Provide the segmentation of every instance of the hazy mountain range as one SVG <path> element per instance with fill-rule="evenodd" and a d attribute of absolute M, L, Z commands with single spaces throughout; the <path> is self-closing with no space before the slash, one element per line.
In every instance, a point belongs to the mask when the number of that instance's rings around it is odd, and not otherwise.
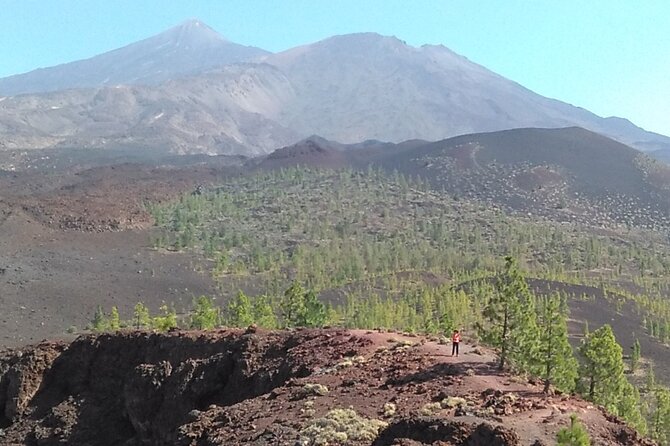
<path fill-rule="evenodd" d="M 415 49 L 396 38 L 369 33 L 338 36 L 275 54 L 229 42 L 199 20 L 191 20 L 158 35 L 96 57 L 0 79 L 0 148 L 95 147 L 142 147 L 163 148 L 180 153 L 264 154 L 313 134 L 347 144 L 372 139 L 395 142 L 411 139 L 437 140 L 461 134 L 525 127 L 557 127 L 578 126 L 603 134 L 645 151 L 670 149 L 670 138 L 646 131 L 621 118 L 602 118 L 581 108 L 552 99 L 545 98 L 441 46 L 425 45 Z"/>

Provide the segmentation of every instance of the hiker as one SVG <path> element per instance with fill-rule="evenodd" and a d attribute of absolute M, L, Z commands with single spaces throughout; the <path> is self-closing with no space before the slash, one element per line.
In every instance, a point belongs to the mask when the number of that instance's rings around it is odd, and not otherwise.
<path fill-rule="evenodd" d="M 460 335 L 459 330 L 454 330 L 452 336 L 452 352 L 451 356 L 459 356 L 459 351 Z"/>

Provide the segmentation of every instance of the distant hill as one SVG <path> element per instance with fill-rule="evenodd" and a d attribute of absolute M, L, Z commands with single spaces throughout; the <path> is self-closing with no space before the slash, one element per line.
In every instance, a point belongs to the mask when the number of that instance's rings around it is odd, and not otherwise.
<path fill-rule="evenodd" d="M 0 79 L 0 96 L 11 96 L 19 94 L 45 92 L 76 88 L 100 87 L 108 85 L 129 84 L 145 84 L 154 85 L 171 79 L 200 73 L 212 68 L 253 59 L 266 54 L 263 49 L 235 44 L 226 40 L 210 27 L 198 20 L 189 20 L 160 34 L 109 52 L 90 58 Z"/>
<path fill-rule="evenodd" d="M 437 140 L 465 134 L 531 127 L 559 128 L 577 125 L 648 152 L 670 147 L 669 137 L 645 131 L 623 118 L 602 118 L 581 108 L 541 96 L 441 46 L 412 47 L 396 38 L 367 33 L 339 36 L 274 54 L 228 42 L 200 21 L 190 21 L 154 37 L 90 59 L 0 79 L 0 148 L 24 149 L 58 147 L 158 147 L 177 153 L 192 153 L 260 155 L 315 134 L 346 144 L 369 140 L 397 142 L 412 139 Z"/>
<path fill-rule="evenodd" d="M 331 168 L 335 169 L 345 167 L 349 164 L 346 154 L 342 151 L 345 147 L 320 138 L 308 138 L 297 143 L 277 150 L 268 155 L 259 164 L 252 160 L 247 164 L 260 169 L 274 169 L 284 167 L 298 166 L 327 168 Z"/>
<path fill-rule="evenodd" d="M 562 221 L 572 221 L 593 224 L 625 224 L 655 228 L 670 224 L 670 166 L 616 141 L 584 129 L 573 127 L 562 129 L 517 129 L 495 132 L 465 135 L 435 142 L 409 141 L 399 144 L 372 144 L 365 148 L 355 145 L 341 145 L 337 148 L 328 140 L 315 138 L 279 150 L 257 162 L 261 168 L 268 169 L 297 165 L 333 167 L 333 159 L 354 168 L 363 168 L 370 165 L 397 172 L 413 178 L 419 177 L 457 198 L 474 199 L 498 207 Z"/>
<path fill-rule="evenodd" d="M 516 167 L 526 170 L 542 167 L 555 175 L 537 173 L 534 178 L 524 178 L 528 188 L 538 188 L 555 176 L 556 180 L 569 181 L 576 191 L 595 196 L 607 194 L 638 195 L 644 193 L 651 195 L 651 189 L 664 189 L 670 185 L 670 175 L 653 176 L 646 172 L 646 163 L 657 164 L 630 147 L 590 131 L 575 127 L 562 129 L 516 129 L 497 132 L 465 135 L 424 145 L 414 150 L 385 157 L 382 163 L 407 169 L 413 168 L 428 173 L 437 180 L 450 181 L 445 170 L 451 167 L 476 172 L 478 176 L 496 175 L 496 170 Z M 656 166 L 658 172 L 670 173 L 670 169 L 660 165 Z M 520 184 L 523 171 L 513 178 Z"/>

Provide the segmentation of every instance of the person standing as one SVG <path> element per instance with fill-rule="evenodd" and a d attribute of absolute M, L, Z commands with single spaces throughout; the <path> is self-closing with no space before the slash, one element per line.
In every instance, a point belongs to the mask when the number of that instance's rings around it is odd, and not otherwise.
<path fill-rule="evenodd" d="M 459 352 L 460 336 L 459 330 L 454 330 L 452 336 L 452 352 L 451 356 L 459 356 Z"/>

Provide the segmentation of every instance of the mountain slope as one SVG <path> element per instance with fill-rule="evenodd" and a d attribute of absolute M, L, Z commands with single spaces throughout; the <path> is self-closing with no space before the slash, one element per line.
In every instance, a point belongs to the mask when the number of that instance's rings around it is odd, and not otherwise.
<path fill-rule="evenodd" d="M 332 37 L 320 42 L 268 56 L 264 60 L 280 68 L 291 81 L 296 91 L 295 101 L 287 105 L 280 122 L 305 134 L 317 133 L 327 138 L 349 143 L 369 139 L 400 141 L 415 138 L 435 140 L 462 134 L 525 127 L 556 127 L 579 126 L 604 134 L 646 150 L 670 142 L 670 138 L 644 131 L 626 120 L 613 118 L 603 119 L 583 109 L 541 96 L 472 62 L 443 46 L 425 45 L 419 48 L 412 47 L 394 37 L 386 37 L 371 33 Z"/>
<path fill-rule="evenodd" d="M 200 73 L 208 69 L 232 63 L 247 61 L 268 53 L 260 48 L 244 46 L 227 41 L 200 20 L 189 20 L 158 35 L 91 58 L 0 79 L 0 96 L 10 96 L 19 94 L 45 92 L 76 88 L 98 87 L 107 85 L 128 84 L 155 84 L 182 76 Z"/>
<path fill-rule="evenodd" d="M 606 137 L 581 128 L 573 127 L 560 129 L 519 129 L 464 135 L 435 142 L 412 140 L 399 144 L 371 144 L 367 147 L 348 145 L 335 146 L 329 141 L 316 138 L 280 149 L 256 162 L 259 168 L 270 170 L 291 165 L 329 167 L 345 165 L 360 169 L 370 165 L 430 182 L 436 190 L 445 190 L 450 196 L 484 202 L 493 207 L 545 217 L 554 220 L 600 225 L 628 225 L 659 229 L 670 226 L 670 166 L 652 159 L 639 151 Z"/>
<path fill-rule="evenodd" d="M 457 196 L 477 199 L 491 204 L 561 221 L 568 221 L 609 226 L 622 225 L 660 229 L 670 225 L 670 167 L 612 139 L 580 128 L 560 129 L 516 129 L 489 133 L 465 135 L 425 145 L 414 150 L 401 152 L 382 158 L 379 163 L 390 168 L 401 168 L 408 174 L 419 175 Z"/>
<path fill-rule="evenodd" d="M 293 93 L 290 84 L 277 69 L 265 64 L 245 65 L 241 64 L 228 66 L 201 76 L 167 82 L 157 86 L 122 86 L 72 90 L 33 95 L 21 95 L 0 100 L 0 131 L 3 135 L 0 148 L 11 149 L 59 147 L 157 148 L 178 153 L 207 153 L 256 155 L 266 153 L 276 147 L 299 139 L 299 135 L 268 118 L 275 106 Z"/>
<path fill-rule="evenodd" d="M 476 171 L 481 174 L 491 168 L 502 168 L 506 166 L 552 167 L 559 171 L 584 193 L 593 196 L 606 193 L 639 196 L 644 193 L 651 194 L 651 188 L 667 188 L 670 184 L 670 169 L 660 166 L 657 167 L 667 175 L 652 178 L 643 168 L 642 162 L 653 162 L 635 150 L 611 139 L 581 128 L 573 127 L 561 129 L 517 129 L 495 132 L 465 135 L 427 144 L 412 151 L 386 157 L 383 161 L 391 165 L 414 165 L 441 175 L 445 173 L 439 165 L 427 166 L 426 161 L 450 158 L 460 169 Z"/>

